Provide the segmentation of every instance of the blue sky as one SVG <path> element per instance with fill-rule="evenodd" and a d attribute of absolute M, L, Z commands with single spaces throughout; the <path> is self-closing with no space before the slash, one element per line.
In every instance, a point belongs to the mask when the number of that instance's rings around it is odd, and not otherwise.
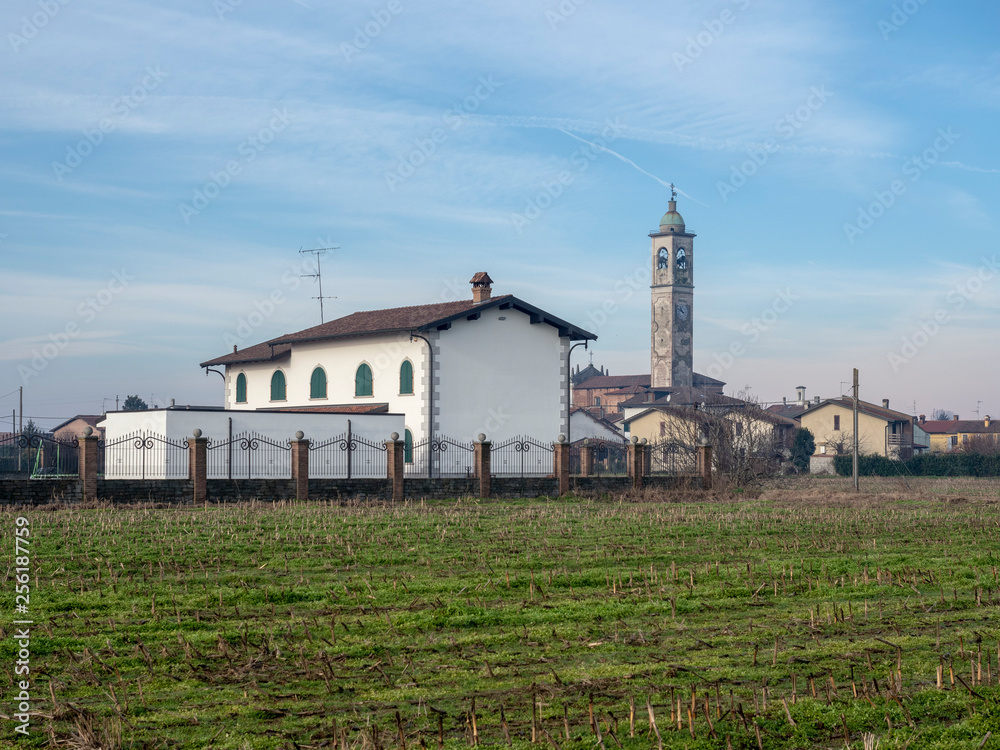
<path fill-rule="evenodd" d="M 489 271 L 496 293 L 512 293 L 598 334 L 593 361 L 618 374 L 649 372 L 649 243 L 674 182 L 689 231 L 695 232 L 695 368 L 766 400 L 779 400 L 805 384 L 810 395 L 837 396 L 858 366 L 864 398 L 918 414 L 945 407 L 967 417 L 1000 413 L 996 382 L 1000 291 L 995 208 L 1000 182 L 1000 56 L 994 44 L 1000 8 L 989 2 L 829 2 L 754 0 L 683 3 L 573 1 L 488 3 L 187 0 L 162 5 L 114 0 L 12 0 L 0 12 L 0 259 L 0 415 L 17 407 L 12 391 L 25 386 L 25 413 L 48 427 L 75 413 L 93 413 L 132 392 L 156 403 L 221 404 L 221 380 L 197 367 L 206 358 L 320 322 L 315 288 L 298 249 L 340 245 L 322 261 L 327 315 L 464 297 L 474 271 Z"/>

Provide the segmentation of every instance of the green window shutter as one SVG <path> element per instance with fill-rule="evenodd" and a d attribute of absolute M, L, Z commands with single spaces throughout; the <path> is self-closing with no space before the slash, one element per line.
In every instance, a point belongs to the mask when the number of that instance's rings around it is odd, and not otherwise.
<path fill-rule="evenodd" d="M 311 377 L 310 392 L 310 398 L 319 399 L 325 399 L 327 396 L 327 381 L 325 372 L 322 368 L 318 367 L 314 369 Z"/>
<path fill-rule="evenodd" d="M 409 429 L 405 429 L 404 434 L 404 463 L 409 464 L 413 464 L 413 445 L 412 434 Z"/>
<path fill-rule="evenodd" d="M 399 394 L 413 394 L 413 368 L 411 362 L 407 360 L 403 362 L 400 368 L 400 385 Z"/>
<path fill-rule="evenodd" d="M 282 401 L 286 399 L 286 385 L 284 373 L 279 370 L 274 372 L 271 379 L 270 396 L 270 401 Z"/>
<path fill-rule="evenodd" d="M 358 368 L 356 374 L 356 396 L 373 396 L 373 384 L 371 368 L 366 364 L 361 364 Z"/>
<path fill-rule="evenodd" d="M 236 383 L 236 403 L 247 403 L 247 380 L 244 373 L 240 373 L 237 378 Z"/>

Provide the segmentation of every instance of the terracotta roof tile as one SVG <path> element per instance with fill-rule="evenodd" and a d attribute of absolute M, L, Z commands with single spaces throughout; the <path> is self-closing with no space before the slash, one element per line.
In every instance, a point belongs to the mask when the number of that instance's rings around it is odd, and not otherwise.
<path fill-rule="evenodd" d="M 954 434 L 961 433 L 984 434 L 993 434 L 1000 433 L 1000 421 L 991 420 L 990 424 L 987 428 L 984 420 L 932 420 L 918 423 L 919 427 L 929 434 Z"/>
<path fill-rule="evenodd" d="M 291 346 L 286 344 L 276 344 L 277 338 L 270 341 L 265 342 L 201 363 L 200 367 L 268 361 L 277 361 L 290 355 Z"/>

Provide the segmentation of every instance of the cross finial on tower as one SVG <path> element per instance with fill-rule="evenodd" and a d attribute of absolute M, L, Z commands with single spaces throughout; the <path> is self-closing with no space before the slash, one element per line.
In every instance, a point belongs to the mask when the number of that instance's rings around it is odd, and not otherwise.
<path fill-rule="evenodd" d="M 675 187 L 673 183 L 671 183 L 669 187 L 670 187 L 671 191 L 671 200 L 676 200 L 677 193 Z"/>

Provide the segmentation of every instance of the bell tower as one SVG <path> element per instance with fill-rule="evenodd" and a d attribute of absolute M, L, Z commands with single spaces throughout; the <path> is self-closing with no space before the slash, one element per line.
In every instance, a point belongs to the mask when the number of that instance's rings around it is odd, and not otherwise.
<path fill-rule="evenodd" d="M 686 232 L 683 217 L 676 211 L 676 191 L 671 184 L 671 199 L 668 204 L 668 210 L 660 220 L 659 231 L 650 232 L 652 247 L 651 326 L 651 389 L 692 386 L 693 377 L 693 254 L 693 238 L 697 235 Z"/>

